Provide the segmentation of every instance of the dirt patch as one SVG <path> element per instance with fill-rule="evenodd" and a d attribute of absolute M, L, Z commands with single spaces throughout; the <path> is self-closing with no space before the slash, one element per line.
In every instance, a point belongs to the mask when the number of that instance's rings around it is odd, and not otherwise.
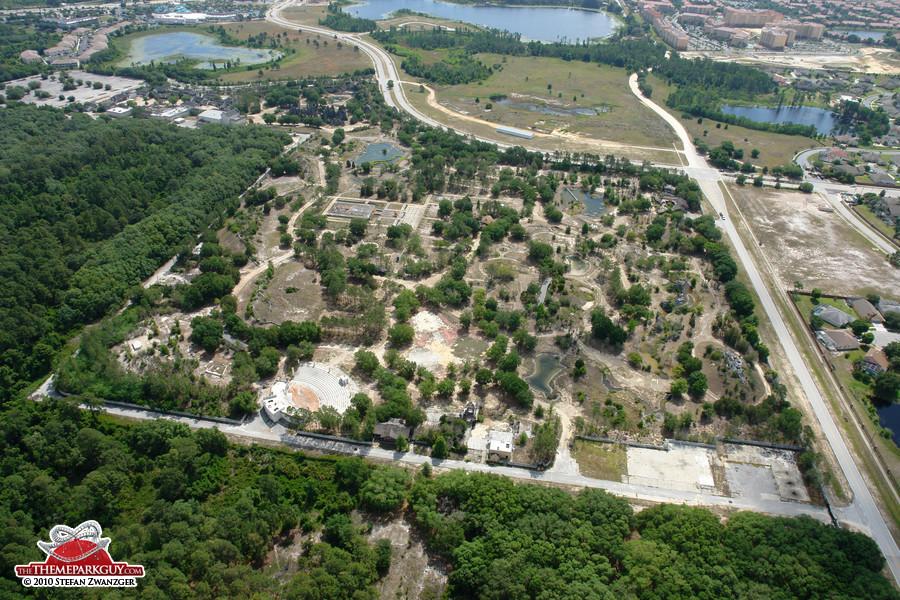
<path fill-rule="evenodd" d="M 378 585 L 381 598 L 403 598 L 414 600 L 441 597 L 447 582 L 447 565 L 431 556 L 424 545 L 424 540 L 411 529 L 411 524 L 404 520 L 373 524 L 369 542 L 374 543 L 382 539 L 390 539 L 392 546 L 391 566 L 388 573 L 381 580 Z"/>
<path fill-rule="evenodd" d="M 887 296 L 900 295 L 900 281 L 894 268 L 837 213 L 819 210 L 828 204 L 821 197 L 798 192 L 735 186 L 729 186 L 729 190 L 749 223 L 768 261 L 776 272 L 782 286 L 791 290 L 797 280 L 807 289 L 819 288 L 830 293 L 850 295 L 871 292 Z"/>

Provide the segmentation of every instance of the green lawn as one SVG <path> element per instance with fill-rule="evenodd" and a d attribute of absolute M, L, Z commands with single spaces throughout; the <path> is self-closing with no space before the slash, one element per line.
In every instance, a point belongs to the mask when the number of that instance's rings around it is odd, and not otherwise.
<path fill-rule="evenodd" d="M 485 81 L 453 86 L 434 86 L 438 100 L 490 122 L 524 128 L 534 127 L 547 133 L 557 130 L 595 139 L 614 141 L 629 146 L 646 146 L 671 148 L 676 137 L 663 120 L 639 103 L 629 89 L 627 70 L 594 64 L 541 57 L 508 57 L 492 54 L 480 54 L 476 57 L 494 69 L 494 74 Z M 503 106 L 489 97 L 497 94 L 506 94 L 505 102 L 518 106 Z M 597 111 L 597 115 L 582 115 L 566 112 L 574 109 L 588 109 Z M 433 53 L 425 57 L 426 62 L 440 58 Z M 489 101 L 494 105 L 490 111 L 486 106 Z M 546 111 L 560 112 L 565 114 L 551 114 Z"/>
<path fill-rule="evenodd" d="M 627 461 L 625 447 L 617 444 L 608 444 L 579 440 L 575 440 L 573 454 L 581 473 L 586 476 L 611 481 L 621 481 L 623 475 L 627 475 Z"/>
<path fill-rule="evenodd" d="M 871 208 L 863 204 L 860 204 L 853 208 L 857 213 L 865 218 L 871 226 L 873 226 L 893 240 L 894 232 L 895 234 L 894 228 L 890 226 L 874 213 Z"/>

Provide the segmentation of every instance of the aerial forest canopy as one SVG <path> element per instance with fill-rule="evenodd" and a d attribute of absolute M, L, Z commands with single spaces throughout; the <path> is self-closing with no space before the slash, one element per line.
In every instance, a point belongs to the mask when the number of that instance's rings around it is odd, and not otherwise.
<path fill-rule="evenodd" d="M 215 126 L 190 130 L 151 120 L 94 120 L 85 114 L 66 115 L 61 111 L 17 104 L 0 111 L 0 400 L 5 400 L 50 370 L 55 356 L 73 331 L 121 306 L 130 288 L 149 276 L 179 250 L 193 245 L 197 235 L 230 207 L 237 208 L 237 196 L 265 170 L 267 161 L 280 153 L 290 136 L 260 128 L 230 128 Z"/>
<path fill-rule="evenodd" d="M 104 415 L 79 410 L 73 400 L 7 401 L 0 412 L 0 518 L 6 527 L 0 561 L 0 598 L 15 600 L 32 596 L 14 576 L 13 566 L 43 559 L 35 544 L 54 524 L 98 519 L 109 537 L 114 558 L 145 566 L 146 576 L 124 598 L 339 600 L 377 599 L 379 582 L 392 568 L 407 568 L 410 548 L 371 538 L 369 523 L 389 524 L 403 518 L 423 537 L 429 549 L 449 562 L 447 598 L 512 598 L 553 600 L 806 599 L 823 598 L 897 600 L 900 595 L 880 573 L 886 563 L 874 542 L 866 536 L 822 524 L 808 517 L 776 518 L 748 512 L 733 513 L 725 523 L 706 509 L 660 505 L 635 513 L 625 500 L 591 488 L 572 495 L 558 489 L 514 482 L 496 475 L 455 471 L 430 478 L 425 470 L 414 474 L 394 466 L 374 466 L 358 458 L 310 457 L 302 453 L 230 444 L 222 433 L 210 429 L 190 430 L 186 425 L 162 419 L 120 426 Z M 71 597 L 108 597 L 88 592 Z"/>

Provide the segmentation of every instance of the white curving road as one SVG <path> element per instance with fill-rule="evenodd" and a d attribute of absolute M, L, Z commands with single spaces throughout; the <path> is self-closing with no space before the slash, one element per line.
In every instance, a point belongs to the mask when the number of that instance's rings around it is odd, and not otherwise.
<path fill-rule="evenodd" d="M 728 217 L 728 208 L 720 184 L 722 177 L 718 170 L 711 168 L 697 152 L 688 133 L 678 119 L 641 94 L 637 87 L 636 73 L 629 80 L 632 91 L 640 101 L 666 121 L 677 134 L 683 145 L 682 153 L 689 166 L 681 168 L 697 180 L 704 194 L 723 219 L 719 224 L 728 236 L 747 275 L 802 387 L 852 491 L 854 501 L 847 508 L 835 511 L 839 517 L 871 535 L 883 553 L 894 580 L 900 582 L 900 551 L 838 428 L 835 423 L 790 331 L 782 317 L 751 256 L 745 247 L 733 223 Z M 305 30 L 331 36 L 337 35 L 337 39 L 356 44 L 373 60 L 377 78 L 388 105 L 403 110 L 425 123 L 444 128 L 442 124 L 416 110 L 406 99 L 396 66 L 386 51 L 356 35 L 337 33 L 329 29 L 310 26 L 299 26 Z M 298 0 L 285 0 L 267 10 L 266 19 L 294 30 L 299 25 L 281 17 L 281 11 Z M 682 493 L 649 488 L 655 498 L 664 497 L 661 501 L 691 501 Z M 600 487 L 626 495 L 651 492 L 620 488 L 623 484 L 593 480 Z M 578 476 L 546 473 L 541 477 L 526 471 L 515 476 L 532 479 L 566 478 L 588 480 Z M 721 498 L 690 494 L 698 502 L 721 503 Z M 483 468 L 467 463 L 451 464 L 444 460 L 443 465 L 470 470 Z M 785 504 L 777 502 L 778 507 L 748 509 L 769 512 Z M 388 80 L 394 80 L 393 90 L 387 87 Z M 586 485 L 572 481 L 559 482 Z"/>

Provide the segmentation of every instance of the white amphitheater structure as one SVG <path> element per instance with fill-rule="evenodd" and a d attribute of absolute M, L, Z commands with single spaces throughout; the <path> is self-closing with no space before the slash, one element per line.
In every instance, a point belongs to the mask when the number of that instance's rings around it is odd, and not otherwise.
<path fill-rule="evenodd" d="M 350 400 L 359 390 L 358 385 L 345 373 L 335 366 L 317 365 L 314 361 L 295 366 L 290 380 L 279 380 L 272 385 L 269 395 L 262 398 L 263 409 L 268 417 L 274 421 L 278 421 L 296 410 L 307 410 L 314 413 L 324 407 L 333 408 L 342 414 L 350 407 Z"/>

